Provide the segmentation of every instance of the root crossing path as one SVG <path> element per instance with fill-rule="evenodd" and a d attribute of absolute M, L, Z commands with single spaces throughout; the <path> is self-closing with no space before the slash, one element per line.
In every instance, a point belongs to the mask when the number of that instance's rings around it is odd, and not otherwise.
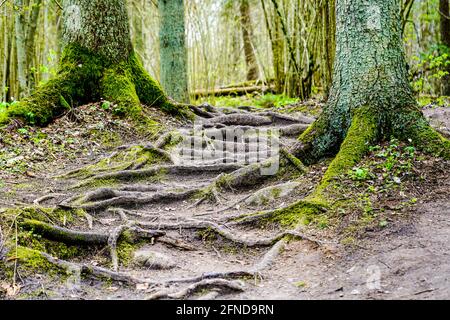
<path fill-rule="evenodd" d="M 245 108 L 218 108 L 207 105 L 191 108 L 198 118 L 194 125 L 161 136 L 157 142 L 132 145 L 119 148 L 111 155 L 88 167 L 80 168 L 55 178 L 54 194 L 39 194 L 33 202 L 36 207 L 52 207 L 83 215 L 78 223 L 57 223 L 50 221 L 24 220 L 22 226 L 47 239 L 86 248 L 82 255 L 69 259 L 63 259 L 41 252 L 41 256 L 57 268 L 67 271 L 70 276 L 63 284 L 47 279 L 28 279 L 27 285 L 31 289 L 40 285 L 59 297 L 84 298 L 157 299 L 211 299 L 228 297 L 245 299 L 272 298 L 300 299 L 342 297 L 348 298 L 390 294 L 380 288 L 359 287 L 366 281 L 364 277 L 356 281 L 344 277 L 352 263 L 339 258 L 339 245 L 334 240 L 309 229 L 289 229 L 271 221 L 273 209 L 283 208 L 309 194 L 318 179 L 313 175 L 307 174 L 302 164 L 292 160 L 285 147 L 290 145 L 315 119 L 299 114 L 288 115 Z M 362 253 L 357 265 L 366 271 L 363 260 L 366 256 Z M 336 267 L 336 260 L 345 261 Z"/>

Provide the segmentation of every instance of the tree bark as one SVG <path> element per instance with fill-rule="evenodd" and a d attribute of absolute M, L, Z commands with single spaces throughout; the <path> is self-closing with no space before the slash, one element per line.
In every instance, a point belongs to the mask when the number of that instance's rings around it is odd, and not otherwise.
<path fill-rule="evenodd" d="M 17 11 L 15 15 L 15 42 L 16 46 L 17 68 L 17 75 L 19 87 L 18 90 L 18 97 L 19 99 L 26 95 L 28 90 L 27 79 L 26 75 L 27 71 L 26 52 L 25 24 L 25 9 L 24 5 L 23 0 L 15 0 L 14 5 Z"/>
<path fill-rule="evenodd" d="M 25 41 L 26 47 L 26 63 L 28 74 L 27 81 L 29 90 L 32 90 L 35 86 L 36 81 L 35 78 L 35 74 L 30 71 L 33 65 L 33 61 L 35 54 L 35 41 L 38 21 L 41 9 L 42 0 L 37 0 L 33 2 L 30 16 L 26 33 L 26 37 Z"/>
<path fill-rule="evenodd" d="M 449 0 L 440 0 L 440 4 L 439 8 L 440 14 L 440 28 L 441 40 L 442 44 L 448 48 L 448 52 L 450 53 L 450 17 Z M 448 65 L 447 70 L 448 74 L 443 77 L 443 94 L 446 96 L 450 96 L 450 65 Z"/>
<path fill-rule="evenodd" d="M 342 152 L 342 146 L 346 146 L 347 153 L 336 158 L 341 160 L 337 166 L 340 170 L 355 165 L 369 145 L 383 138 L 395 137 L 405 140 L 410 139 L 418 148 L 430 153 L 449 156 L 449 142 L 431 128 L 418 107 L 408 80 L 406 62 L 401 34 L 401 20 L 398 0 L 338 0 L 336 4 L 336 56 L 334 68 L 333 82 L 328 103 L 319 119 L 300 137 L 300 141 L 293 147 L 293 152 L 307 162 L 314 162 L 321 158 Z M 367 137 L 367 141 L 362 142 L 354 137 L 363 135 Z M 358 133 L 359 128 L 355 124 L 355 120 L 364 127 L 362 132 Z M 354 145 L 348 138 L 355 138 Z"/>
<path fill-rule="evenodd" d="M 253 81 L 259 79 L 259 73 L 256 55 L 255 56 L 254 48 L 252 43 L 253 39 L 253 27 L 251 19 L 250 9 L 250 5 L 248 0 L 240 0 L 240 11 L 242 32 L 244 47 L 244 51 L 247 68 L 247 81 Z"/>
<path fill-rule="evenodd" d="M 182 102 L 189 103 L 188 81 L 187 68 L 187 53 L 185 43 L 185 15 L 184 0 L 160 0 L 158 3 L 161 21 L 160 30 L 160 49 L 161 71 L 161 82 L 168 95 L 177 101 Z"/>
<path fill-rule="evenodd" d="M 59 70 L 56 77 L 37 89 L 31 96 L 25 99 L 18 105 L 8 109 L 7 116 L 0 114 L 0 124 L 8 122 L 11 117 L 19 117 L 37 125 L 45 125 L 63 113 L 69 108 L 75 107 L 80 104 L 99 101 L 103 99 L 110 101 L 113 105 L 113 111 L 118 115 L 129 116 L 143 122 L 141 103 L 151 106 L 159 106 L 162 110 L 175 114 L 184 114 L 185 110 L 169 100 L 159 85 L 149 76 L 136 56 L 132 46 L 129 27 L 129 19 L 124 0 L 65 0 L 62 31 L 63 49 Z"/>

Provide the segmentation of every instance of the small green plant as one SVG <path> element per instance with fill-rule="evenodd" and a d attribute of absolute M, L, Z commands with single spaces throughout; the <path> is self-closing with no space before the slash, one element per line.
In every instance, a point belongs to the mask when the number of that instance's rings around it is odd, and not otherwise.
<path fill-rule="evenodd" d="M 351 170 L 348 171 L 348 175 L 351 180 L 356 181 L 365 181 L 371 179 L 373 176 L 369 170 L 368 168 L 364 168 L 356 167 Z"/>
<path fill-rule="evenodd" d="M 415 91 L 422 93 L 436 93 L 437 90 L 435 89 L 439 87 L 442 78 L 449 74 L 448 73 L 447 69 L 450 64 L 450 48 L 443 45 L 432 45 L 429 50 L 420 54 L 419 56 L 413 57 L 415 64 L 411 69 L 411 71 L 413 78 L 412 84 Z"/>
<path fill-rule="evenodd" d="M 23 135 L 28 135 L 29 133 L 29 131 L 25 128 L 21 128 L 17 130 L 18 132 L 19 133 Z"/>
<path fill-rule="evenodd" d="M 110 109 L 111 105 L 112 104 L 108 101 L 103 101 L 101 107 L 104 111 L 105 109 L 105 111 Z"/>

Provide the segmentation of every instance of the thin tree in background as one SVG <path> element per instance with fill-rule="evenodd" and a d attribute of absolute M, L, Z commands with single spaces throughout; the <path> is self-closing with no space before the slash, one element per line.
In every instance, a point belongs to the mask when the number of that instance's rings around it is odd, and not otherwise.
<path fill-rule="evenodd" d="M 244 50 L 245 58 L 247 69 L 247 81 L 257 80 L 259 77 L 259 70 L 256 56 L 254 51 L 254 47 L 252 43 L 253 37 L 253 27 L 251 18 L 250 5 L 249 0 L 240 0 L 240 12 L 242 32 L 244 45 Z"/>
<path fill-rule="evenodd" d="M 161 84 L 170 97 L 179 102 L 189 102 L 187 63 L 187 57 L 185 33 L 185 15 L 184 0 L 159 0 L 158 5 L 160 16 L 160 53 L 161 75 Z"/>
<path fill-rule="evenodd" d="M 178 106 L 168 100 L 162 89 L 148 74 L 143 68 L 140 61 L 135 55 L 130 35 L 128 14 L 124 0 L 65 0 L 64 5 L 64 10 L 62 34 L 63 40 L 63 52 L 57 75 L 45 84 L 40 87 L 29 97 L 8 109 L 7 113 L 1 113 L 0 123 L 8 122 L 11 117 L 20 117 L 32 123 L 44 125 L 71 108 L 81 104 L 98 101 L 102 98 L 112 103 L 114 112 L 118 115 L 125 115 L 141 119 L 141 103 L 152 106 L 156 106 L 167 112 L 180 113 Z"/>
<path fill-rule="evenodd" d="M 16 47 L 17 69 L 17 76 L 19 87 L 18 98 L 22 98 L 24 96 L 28 93 L 27 74 L 27 65 L 25 27 L 26 23 L 25 16 L 25 8 L 23 0 L 14 0 L 14 6 L 16 11 L 15 18 L 15 43 Z"/>

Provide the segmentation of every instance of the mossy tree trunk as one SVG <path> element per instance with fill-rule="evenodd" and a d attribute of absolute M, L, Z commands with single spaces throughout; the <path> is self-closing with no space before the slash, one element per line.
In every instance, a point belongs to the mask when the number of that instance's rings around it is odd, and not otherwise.
<path fill-rule="evenodd" d="M 399 5 L 399 0 L 337 0 L 336 5 L 336 56 L 332 86 L 328 103 L 319 119 L 301 136 L 297 144 L 292 148 L 292 152 L 305 161 L 311 163 L 325 157 L 337 155 L 330 167 L 319 190 L 336 176 L 345 173 L 359 162 L 370 145 L 384 138 L 396 137 L 404 141 L 409 140 L 421 150 L 450 159 L 450 142 L 432 129 L 419 109 L 408 81 L 406 63 L 401 33 L 401 23 Z"/>
<path fill-rule="evenodd" d="M 252 42 L 253 40 L 253 27 L 251 19 L 250 4 L 248 0 L 240 0 L 240 12 L 242 32 L 244 45 L 244 50 L 245 58 L 247 69 L 247 81 L 257 80 L 259 77 L 259 73 L 257 60 Z"/>
<path fill-rule="evenodd" d="M 185 13 L 184 0 L 158 0 L 158 7 L 160 14 L 160 44 L 161 84 L 170 97 L 180 102 L 189 103 L 188 81 L 187 68 L 187 52 L 185 42 Z"/>
<path fill-rule="evenodd" d="M 37 89 L 32 95 L 8 110 L 7 116 L 0 114 L 0 123 L 6 123 L 10 117 L 19 117 L 39 125 L 44 125 L 63 113 L 69 108 L 85 103 L 99 101 L 103 99 L 112 103 L 114 112 L 119 115 L 135 116 L 137 120 L 141 112 L 141 103 L 148 105 L 161 107 L 165 111 L 177 113 L 180 108 L 170 102 L 161 88 L 146 72 L 134 52 L 130 37 L 129 20 L 124 0 L 65 0 L 63 4 L 64 9 L 62 33 L 63 43 L 63 50 L 58 73 L 56 77 Z"/>

